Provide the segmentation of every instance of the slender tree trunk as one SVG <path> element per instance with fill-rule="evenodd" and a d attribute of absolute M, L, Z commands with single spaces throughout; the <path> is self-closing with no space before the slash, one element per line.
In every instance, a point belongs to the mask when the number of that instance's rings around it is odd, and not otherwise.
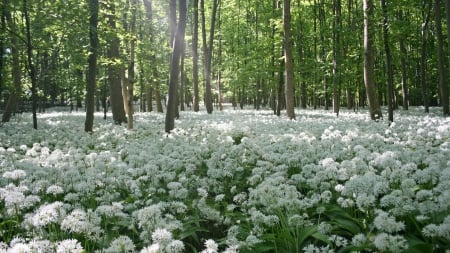
<path fill-rule="evenodd" d="M 290 0 L 283 0 L 283 17 L 284 39 L 285 73 L 285 80 L 286 112 L 289 119 L 295 119 L 295 111 L 294 88 L 294 74 L 292 46 L 291 27 L 291 21 L 290 4 L 291 4 Z"/>
<path fill-rule="evenodd" d="M 153 100 L 152 102 L 153 94 L 153 88 L 149 87 L 151 88 L 148 88 L 146 94 L 147 106 L 147 110 L 148 112 L 152 112 L 153 110 Z"/>
<path fill-rule="evenodd" d="M 89 34 L 90 44 L 88 60 L 88 69 L 86 91 L 86 109 L 85 132 L 93 132 L 94 112 L 94 108 L 96 84 L 97 60 L 98 50 L 98 46 L 99 42 L 97 29 L 98 23 L 98 19 L 99 5 L 98 0 L 90 0 L 89 3 L 90 16 L 89 23 Z"/>
<path fill-rule="evenodd" d="M 2 122 L 9 122 L 12 115 L 17 109 L 18 104 L 20 96 L 22 92 L 21 74 L 20 63 L 20 59 L 18 43 L 16 35 L 13 34 L 11 37 L 11 44 L 12 66 L 12 70 L 13 86 L 5 108 L 4 112 L 2 116 Z M 14 21 L 11 17 L 10 12 L 6 13 L 6 18 L 9 24 L 11 31 L 16 31 L 16 26 Z M 2 70 L 0 68 L 0 73 Z"/>
<path fill-rule="evenodd" d="M 409 98 L 407 80 L 408 80 L 407 73 L 407 63 L 406 65 L 407 50 L 405 45 L 405 41 L 402 35 L 399 39 L 399 44 L 401 56 L 400 55 L 401 65 L 401 73 L 402 81 L 401 79 L 402 87 L 402 104 L 403 110 L 408 110 L 409 104 Z M 401 9 L 398 13 L 398 19 L 403 22 L 404 18 L 403 12 Z"/>
<path fill-rule="evenodd" d="M 212 88 L 211 85 L 211 68 L 212 60 L 213 44 L 215 32 L 216 15 L 218 6 L 218 0 L 213 0 L 213 8 L 211 16 L 211 24 L 209 34 L 209 40 L 207 45 L 206 34 L 205 13 L 204 0 L 200 0 L 201 5 L 202 19 L 202 32 L 203 44 L 204 58 L 205 92 L 205 97 L 204 95 L 205 102 L 205 106 L 208 113 L 211 114 L 213 110 Z"/>
<path fill-rule="evenodd" d="M 23 0 L 23 13 L 25 18 L 26 26 L 27 57 L 28 63 L 29 73 L 32 85 L 31 87 L 32 99 L 33 126 L 34 129 L 37 129 L 37 110 L 38 104 L 37 83 L 36 70 L 35 66 L 33 62 L 33 46 L 31 38 L 31 27 L 30 20 L 28 12 L 28 7 L 27 0 Z"/>
<path fill-rule="evenodd" d="M 420 73 L 420 78 L 422 93 L 423 106 L 425 107 L 425 113 L 429 112 L 428 89 L 426 82 L 426 70 L 427 55 L 428 25 L 430 20 L 430 16 L 432 7 L 432 1 L 428 1 L 428 11 L 424 10 L 427 6 L 425 6 L 426 2 L 423 3 L 423 7 L 422 14 L 424 22 L 423 21 L 421 33 L 422 32 L 421 56 Z"/>
<path fill-rule="evenodd" d="M 177 105 L 177 87 L 180 69 L 180 61 L 183 50 L 186 22 L 187 9 L 187 5 L 186 0 L 179 0 L 179 21 L 177 26 L 177 30 L 175 34 L 173 51 L 171 59 L 170 67 L 169 86 L 169 96 L 167 105 L 167 109 L 165 123 L 165 130 L 168 134 L 174 129 L 175 125 L 175 120 Z"/>
<path fill-rule="evenodd" d="M 134 125 L 134 94 L 135 72 L 135 58 L 136 52 L 135 53 L 136 42 L 136 37 L 135 39 L 136 32 L 136 20 L 137 4 L 137 0 L 130 0 L 131 15 L 130 32 L 132 37 L 130 43 L 130 60 L 128 68 L 128 98 L 127 102 L 128 106 L 128 129 L 133 129 Z"/>
<path fill-rule="evenodd" d="M 450 0 L 445 0 L 446 17 L 447 31 L 447 44 L 448 48 L 447 52 L 448 62 L 448 73 L 450 73 Z M 450 82 L 450 78 L 446 81 Z M 447 90 L 448 88 L 448 83 L 447 85 Z M 448 100 L 448 96 L 447 94 L 447 98 Z"/>
<path fill-rule="evenodd" d="M 340 40 L 340 34 L 342 29 L 341 12 L 341 0 L 333 0 L 333 7 L 334 16 L 333 25 L 334 26 L 333 33 L 333 111 L 338 117 L 340 109 L 341 86 L 340 69 L 340 55 L 342 50 Z"/>
<path fill-rule="evenodd" d="M 375 84 L 374 61 L 374 50 L 373 46 L 374 34 L 374 9 L 373 0 L 363 0 L 364 20 L 364 80 L 365 84 L 370 116 L 372 120 L 377 120 L 382 118 L 382 114 L 379 102 L 377 98 Z"/>
<path fill-rule="evenodd" d="M 185 56 L 184 52 L 185 50 L 183 49 L 183 52 L 181 57 L 180 68 L 180 81 L 179 96 L 178 94 L 179 101 L 180 111 L 185 111 L 185 105 L 184 107 L 185 99 L 185 88 L 186 84 L 185 65 Z M 177 119 L 179 116 L 180 115 L 177 115 Z M 183 47 L 184 48 L 185 44 Z"/>
<path fill-rule="evenodd" d="M 442 28 L 442 12 L 441 10 L 442 4 L 441 0 L 435 0 L 435 8 L 436 30 L 436 34 L 438 42 L 438 63 L 439 81 L 440 93 L 441 103 L 443 110 L 443 116 L 450 116 L 449 97 L 447 78 L 447 73 L 445 67 L 444 43 Z"/>
<path fill-rule="evenodd" d="M 116 62 L 120 56 L 119 48 L 120 44 L 120 41 L 116 33 L 116 25 L 115 8 L 114 3 L 111 3 L 110 8 L 110 14 L 108 17 L 108 21 L 110 28 L 114 31 L 111 39 L 109 43 L 108 57 L 112 62 L 108 67 L 108 77 L 110 88 L 110 98 L 111 110 L 113 115 L 113 119 L 115 124 L 121 124 L 127 121 L 124 108 L 124 101 L 122 93 L 121 78 L 122 67 Z"/>
<path fill-rule="evenodd" d="M 388 116 L 388 120 L 393 123 L 393 112 L 394 108 L 393 103 L 393 95 L 394 91 L 393 86 L 394 86 L 393 79 L 393 75 L 392 58 L 390 46 L 389 35 L 388 7 L 386 0 L 381 0 L 382 9 L 383 13 L 383 34 L 384 46 L 386 57 L 387 80 L 387 88 Z"/>
<path fill-rule="evenodd" d="M 3 0 L 2 3 L 3 7 L 1 12 L 0 13 L 0 22 L 1 26 L 0 27 L 0 31 L 2 34 L 6 34 L 6 18 L 8 11 L 6 7 L 7 0 Z M 3 71 L 4 61 L 3 54 L 1 58 L 0 56 L 0 97 L 1 99 L 4 85 Z M 0 52 L 4 52 L 5 48 L 5 44 L 6 36 L 1 36 L 0 39 Z"/>
<path fill-rule="evenodd" d="M 198 52 L 198 24 L 199 20 L 198 13 L 199 13 L 198 6 L 198 0 L 194 0 L 194 4 L 193 31 L 192 47 L 193 61 L 193 91 L 194 89 L 193 106 L 194 112 L 198 112 L 199 110 L 199 103 L 200 99 L 199 94 L 199 70 L 198 63 L 199 59 Z"/>
<path fill-rule="evenodd" d="M 284 86 L 285 82 L 285 76 L 283 71 L 285 70 L 284 51 L 284 47 L 283 45 L 282 52 L 282 57 L 280 57 L 279 64 L 278 84 L 277 97 L 277 101 L 276 114 L 277 116 L 281 116 L 281 112 L 285 107 L 285 94 L 284 96 L 285 90 Z"/>

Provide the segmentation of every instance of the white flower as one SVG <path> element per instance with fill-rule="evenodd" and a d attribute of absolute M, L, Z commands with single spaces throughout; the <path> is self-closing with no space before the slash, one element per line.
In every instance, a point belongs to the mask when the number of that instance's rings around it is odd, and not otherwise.
<path fill-rule="evenodd" d="M 56 185 L 52 185 L 50 186 L 46 189 L 46 193 L 50 195 L 55 195 L 53 196 L 64 193 L 64 189 L 60 186 Z"/>
<path fill-rule="evenodd" d="M 135 251 L 135 246 L 132 240 L 127 236 L 119 236 L 119 237 L 113 240 L 110 245 L 105 251 L 105 253 L 119 253 L 117 252 L 124 253 L 131 253 Z"/>
<path fill-rule="evenodd" d="M 214 240 L 210 239 L 206 240 L 204 244 L 206 248 L 205 250 L 201 251 L 201 253 L 217 253 L 218 251 L 218 245 Z"/>
<path fill-rule="evenodd" d="M 386 234 L 387 233 L 381 233 L 376 236 L 375 235 L 374 242 L 373 242 L 376 248 L 384 252 L 388 251 L 389 252 L 402 252 L 408 249 L 408 245 L 407 241 L 403 236 Z"/>
<path fill-rule="evenodd" d="M 405 229 L 405 224 L 402 222 L 397 222 L 394 217 L 390 217 L 388 213 L 378 209 L 379 210 L 376 210 L 377 215 L 374 220 L 374 224 L 376 228 L 383 232 L 391 233 L 398 232 L 399 232 Z"/>
<path fill-rule="evenodd" d="M 172 253 L 180 253 L 184 251 L 185 247 L 182 241 L 178 240 L 172 240 L 166 247 L 166 251 Z"/>
<path fill-rule="evenodd" d="M 82 247 L 80 242 L 79 242 L 75 239 L 68 239 L 58 242 L 56 250 L 56 253 L 82 253 L 83 251 L 83 247 Z"/>
<path fill-rule="evenodd" d="M 45 205 L 41 206 L 37 211 L 32 218 L 32 222 L 33 226 L 38 227 L 43 227 L 51 223 L 55 223 L 59 221 L 60 218 L 64 215 L 63 204 L 63 203 L 58 201 Z"/>
<path fill-rule="evenodd" d="M 157 228 L 152 234 L 152 240 L 156 243 L 163 245 L 167 245 L 171 240 L 172 242 L 172 236 L 171 232 L 164 228 Z"/>
<path fill-rule="evenodd" d="M 26 177 L 27 174 L 26 173 L 24 170 L 16 169 L 17 170 L 9 171 L 4 172 L 3 177 L 4 178 L 8 179 L 15 180 L 21 179 Z"/>
<path fill-rule="evenodd" d="M 155 243 L 148 247 L 143 248 L 140 252 L 141 253 L 159 253 L 160 251 L 160 245 L 157 243 Z"/>

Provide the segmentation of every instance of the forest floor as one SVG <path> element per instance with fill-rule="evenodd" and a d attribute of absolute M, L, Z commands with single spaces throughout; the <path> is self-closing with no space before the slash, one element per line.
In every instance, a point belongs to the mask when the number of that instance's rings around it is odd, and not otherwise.
<path fill-rule="evenodd" d="M 412 108 L 408 111 L 396 111 L 392 125 L 384 120 L 376 122 L 370 120 L 367 111 L 356 112 L 343 110 L 337 118 L 330 110 L 297 110 L 296 121 L 276 116 L 269 110 L 235 110 L 231 108 L 209 115 L 205 113 L 182 112 L 171 135 L 164 132 L 164 113 L 136 113 L 134 130 L 113 124 L 111 119 L 103 120 L 100 113 L 96 114 L 93 133 L 84 133 L 84 112 L 71 112 L 60 108 L 38 115 L 38 130 L 32 130 L 31 114 L 23 113 L 0 127 L 0 252 L 187 252 L 450 252 L 450 118 L 442 118 L 440 109 L 433 107 L 430 114 L 424 114 L 422 108 Z"/>

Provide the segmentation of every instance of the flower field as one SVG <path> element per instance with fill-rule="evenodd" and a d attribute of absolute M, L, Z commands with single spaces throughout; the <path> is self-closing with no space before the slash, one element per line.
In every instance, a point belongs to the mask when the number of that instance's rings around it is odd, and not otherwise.
<path fill-rule="evenodd" d="M 137 113 L 134 131 L 105 121 L 100 114 L 96 115 L 94 133 L 84 133 L 84 113 L 52 112 L 39 115 L 39 130 L 32 130 L 31 115 L 25 114 L 0 127 L 0 252 L 142 252 L 202 252 L 206 253 L 223 252 L 278 252 L 450 252 L 450 119 L 442 118 L 438 108 L 426 116 L 419 107 L 406 111 L 397 111 L 394 123 L 370 121 L 367 112 L 341 112 L 339 118 L 326 111 L 299 110 L 296 122 L 274 116 L 271 111 L 228 110 L 211 114 L 183 112 L 172 135 L 164 133 L 164 114 Z"/>

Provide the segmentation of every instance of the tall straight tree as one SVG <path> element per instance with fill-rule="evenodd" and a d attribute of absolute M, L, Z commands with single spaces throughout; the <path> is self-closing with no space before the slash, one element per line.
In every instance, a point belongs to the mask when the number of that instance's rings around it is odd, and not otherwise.
<path fill-rule="evenodd" d="M 295 111 L 294 88 L 294 73 L 292 45 L 291 28 L 291 16 L 290 7 L 291 3 L 290 0 L 283 0 L 283 18 L 284 40 L 284 48 L 285 70 L 285 90 L 286 112 L 287 116 L 291 119 L 295 119 Z"/>
<path fill-rule="evenodd" d="M 213 7 L 211 17 L 211 21 L 209 35 L 209 40 L 207 44 L 206 35 L 206 26 L 204 0 L 200 0 L 201 2 L 202 24 L 202 34 L 204 57 L 205 93 L 204 97 L 206 110 L 210 114 L 213 110 L 211 80 L 211 70 L 212 60 L 213 46 L 215 31 L 216 16 L 219 0 L 213 0 Z"/>
<path fill-rule="evenodd" d="M 199 86 L 198 88 L 199 82 L 199 70 L 198 63 L 199 59 L 198 52 L 198 28 L 199 16 L 199 12 L 198 8 L 199 0 L 194 0 L 193 3 L 194 7 L 193 14 L 193 33 L 192 44 L 193 64 L 192 68 L 193 76 L 193 89 L 194 93 L 193 100 L 193 106 L 194 112 L 198 112 L 199 110 Z"/>
<path fill-rule="evenodd" d="M 3 72 L 4 60 L 3 53 L 4 55 L 5 46 L 6 36 L 1 36 L 0 39 L 0 96 L 1 98 L 3 87 L 4 79 Z M 6 34 L 6 19 L 7 11 L 6 4 L 6 0 L 3 0 L 2 3 L 3 7 L 1 12 L 0 13 L 0 31 L 2 34 Z"/>
<path fill-rule="evenodd" d="M 128 97 L 127 95 L 128 101 L 127 100 L 128 107 L 128 129 L 133 129 L 134 113 L 134 94 L 135 72 L 135 66 L 136 44 L 136 26 L 137 4 L 137 0 L 130 0 L 131 17 L 130 30 L 131 35 L 130 48 L 130 60 L 128 68 Z"/>
<path fill-rule="evenodd" d="M 11 34 L 10 40 L 11 42 L 12 67 L 12 72 L 13 86 L 5 108 L 4 112 L 2 116 L 2 122 L 9 122 L 12 115 L 16 110 L 18 105 L 19 100 L 22 90 L 21 74 L 20 61 L 20 55 L 18 41 L 16 34 Z M 8 22 L 10 31 L 16 31 L 16 26 L 15 22 L 11 16 L 11 12 L 5 12 L 6 16 L 4 22 Z"/>
<path fill-rule="evenodd" d="M 121 124 L 128 121 L 125 114 L 124 103 L 122 92 L 121 79 L 120 72 L 121 74 L 120 57 L 119 47 L 120 45 L 120 40 L 117 34 L 116 27 L 115 5 L 114 2 L 111 2 L 110 7 L 110 12 L 108 17 L 108 21 L 111 31 L 111 38 L 109 44 L 108 53 L 108 57 L 110 61 L 108 68 L 108 76 L 110 88 L 110 101 L 113 118 L 115 124 Z"/>
<path fill-rule="evenodd" d="M 30 17 L 28 11 L 28 5 L 27 0 L 23 0 L 23 14 L 25 18 L 26 32 L 26 43 L 27 59 L 29 71 L 29 75 L 31 80 L 32 106 L 33 122 L 33 129 L 37 129 L 38 125 L 37 124 L 37 108 L 38 104 L 37 83 L 36 68 L 33 59 L 33 45 L 31 35 L 31 28 Z"/>
<path fill-rule="evenodd" d="M 342 30 L 341 4 L 341 0 L 333 0 L 333 11 L 334 15 L 333 22 L 333 109 L 334 113 L 338 116 L 340 111 L 341 83 L 340 71 L 341 51 L 342 50 L 341 45 L 341 38 L 340 34 Z"/>
<path fill-rule="evenodd" d="M 178 4 L 179 12 L 179 19 L 174 37 L 173 50 L 170 63 L 169 88 L 166 117 L 165 120 L 165 130 L 168 134 L 174 129 L 178 103 L 177 99 L 177 89 L 179 77 L 180 69 L 180 60 L 183 53 L 185 35 L 185 31 L 187 19 L 187 4 L 186 0 L 179 0 Z"/>
<path fill-rule="evenodd" d="M 438 44 L 438 64 L 439 84 L 440 90 L 441 104 L 443 108 L 443 116 L 450 116 L 449 99 L 449 95 L 447 79 L 447 73 L 445 69 L 444 43 L 442 28 L 442 14 L 441 7 L 442 9 L 442 4 L 441 0 L 435 0 L 435 11 L 436 29 L 436 33 Z"/>
<path fill-rule="evenodd" d="M 388 9 L 387 0 L 381 0 L 381 3 L 383 15 L 383 39 L 386 58 L 387 79 L 387 83 L 388 113 L 388 120 L 393 123 L 393 92 L 394 94 L 393 85 L 394 87 L 393 81 L 393 77 L 392 56 L 390 47 L 389 34 L 389 26 Z"/>
<path fill-rule="evenodd" d="M 422 99 L 424 108 L 426 113 L 429 113 L 428 87 L 426 82 L 427 66 L 427 56 L 428 28 L 430 20 L 433 1 L 424 1 L 422 4 L 422 17 L 423 21 L 421 29 L 421 48 L 420 71 L 420 79 L 422 94 Z"/>
<path fill-rule="evenodd" d="M 405 45 L 405 41 L 404 36 L 400 36 L 399 41 L 400 52 L 401 54 L 400 58 L 401 64 L 402 92 L 402 104 L 403 110 L 408 110 L 409 104 L 409 96 L 407 84 L 407 58 L 406 60 L 407 54 L 407 49 Z M 399 10 L 398 15 L 398 17 L 399 21 L 403 21 L 404 17 L 403 10 Z"/>
<path fill-rule="evenodd" d="M 374 62 L 374 48 L 373 44 L 374 36 L 374 7 L 373 0 L 363 0 L 364 22 L 364 79 L 366 90 L 367 99 L 368 101 L 369 113 L 372 120 L 377 120 L 381 118 L 382 114 L 379 102 L 377 98 L 376 91 L 375 83 Z"/>
<path fill-rule="evenodd" d="M 88 61 L 88 72 L 87 76 L 86 97 L 86 109 L 85 132 L 92 132 L 93 128 L 94 114 L 94 98 L 96 87 L 97 58 L 98 54 L 98 45 L 99 43 L 97 27 L 98 27 L 98 19 L 99 5 L 98 0 L 89 0 L 89 8 L 90 12 L 89 25 L 89 35 L 90 43 Z"/>

